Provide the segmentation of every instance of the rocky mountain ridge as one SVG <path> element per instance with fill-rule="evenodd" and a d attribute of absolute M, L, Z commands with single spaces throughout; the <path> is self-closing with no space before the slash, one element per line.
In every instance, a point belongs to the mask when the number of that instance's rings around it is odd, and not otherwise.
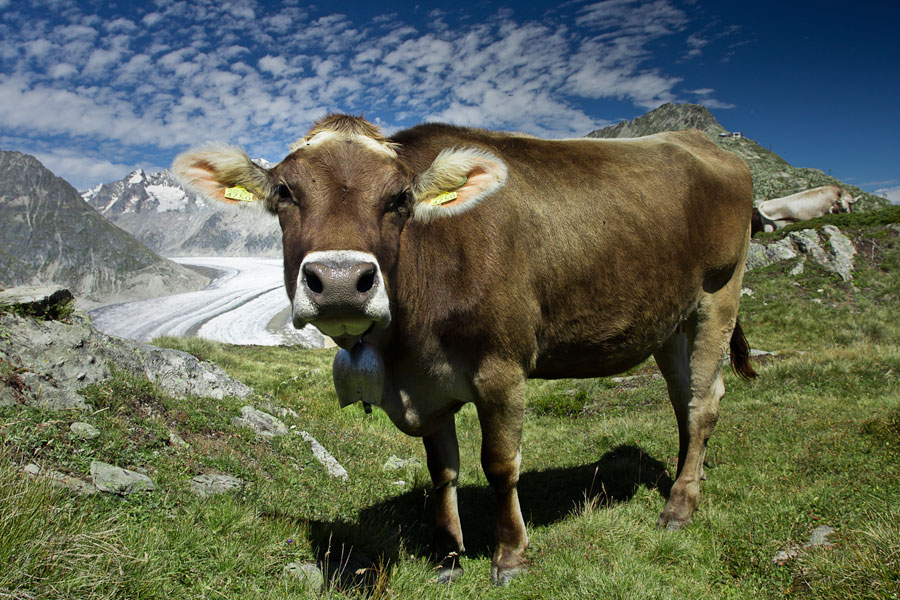
<path fill-rule="evenodd" d="M 149 174 L 139 169 L 118 181 L 102 184 L 81 194 L 85 201 L 108 220 L 127 231 L 156 252 L 166 256 L 248 256 L 281 257 L 281 236 L 277 220 L 256 207 L 234 206 L 210 202 L 184 189 L 169 170 Z"/>
<path fill-rule="evenodd" d="M 41 284 L 51 282 L 67 286 L 88 305 L 152 297 L 164 294 L 198 289 L 206 285 L 207 279 L 195 272 L 160 257 L 127 233 L 101 217 L 86 203 L 72 186 L 48 170 L 34 157 L 14 151 L 0 151 L 0 258 L 0 287 Z"/>
<path fill-rule="evenodd" d="M 817 169 L 794 167 L 777 154 L 761 146 L 744 133 L 737 137 L 730 137 L 731 132 L 721 125 L 706 107 L 695 104 L 677 104 L 668 103 L 634 119 L 588 133 L 586 137 L 601 138 L 617 138 L 640 137 L 664 131 L 675 131 L 689 129 L 699 129 L 705 132 L 717 145 L 738 155 L 748 163 L 753 180 L 755 202 L 788 195 L 808 189 L 826 185 L 837 185 L 862 198 L 855 209 L 862 212 L 889 207 L 887 200 L 866 192 L 855 186 L 847 184 Z"/>

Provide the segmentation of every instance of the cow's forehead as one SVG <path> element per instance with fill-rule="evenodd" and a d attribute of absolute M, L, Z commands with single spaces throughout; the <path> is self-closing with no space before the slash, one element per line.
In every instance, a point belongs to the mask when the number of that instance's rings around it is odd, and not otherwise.
<path fill-rule="evenodd" d="M 330 186 L 344 188 L 351 187 L 362 189 L 371 188 L 371 192 L 380 193 L 384 186 L 392 186 L 391 182 L 403 179 L 403 170 L 393 145 L 366 136 L 332 131 L 321 131 L 290 146 L 292 151 L 276 168 L 275 172 L 288 183 L 299 178 L 325 194 Z"/>
<path fill-rule="evenodd" d="M 365 135 L 326 130 L 318 132 L 311 136 L 303 138 L 291 145 L 290 149 L 292 153 L 306 149 L 314 149 L 318 147 L 337 144 L 350 144 L 359 145 L 370 151 L 396 159 L 397 153 L 394 144 L 377 140 Z"/>

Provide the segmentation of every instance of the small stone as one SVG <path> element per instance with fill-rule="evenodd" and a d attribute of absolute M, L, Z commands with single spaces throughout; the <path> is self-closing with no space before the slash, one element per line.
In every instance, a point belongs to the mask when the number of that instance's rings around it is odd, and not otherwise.
<path fill-rule="evenodd" d="M 202 474 L 191 479 L 190 486 L 191 492 L 203 498 L 227 492 L 236 489 L 241 489 L 245 483 L 242 479 L 226 474 Z"/>
<path fill-rule="evenodd" d="M 170 432 L 168 440 L 170 445 L 181 448 L 190 448 L 190 444 L 185 441 L 181 436 L 174 432 Z"/>
<path fill-rule="evenodd" d="M 402 459 L 394 455 L 391 455 L 382 468 L 385 471 L 394 471 L 403 469 L 407 467 L 413 467 L 418 466 L 422 463 L 418 458 Z"/>
<path fill-rule="evenodd" d="M 782 564 L 790 560 L 795 559 L 799 555 L 799 551 L 795 549 L 788 549 L 790 550 L 780 551 L 772 558 L 772 562 L 776 564 Z"/>
<path fill-rule="evenodd" d="M 101 434 L 101 432 L 91 425 L 84 422 L 73 422 L 70 426 L 70 431 L 75 435 L 80 438 L 88 440 L 98 438 Z"/>
<path fill-rule="evenodd" d="M 23 470 L 26 473 L 33 476 L 36 476 L 40 474 L 40 467 L 34 463 L 30 463 L 24 467 Z"/>
<path fill-rule="evenodd" d="M 323 574 L 316 563 L 312 562 L 308 563 L 292 562 L 285 566 L 283 570 L 283 576 L 293 578 L 304 584 L 307 589 L 312 592 L 317 593 L 323 589 L 325 581 Z"/>
<path fill-rule="evenodd" d="M 250 428 L 265 437 L 271 437 L 287 434 L 289 431 L 282 421 L 272 415 L 259 410 L 251 406 L 244 406 L 241 410 L 241 416 L 234 418 L 232 422 L 236 425 Z"/>
<path fill-rule="evenodd" d="M 814 529 L 811 534 L 807 544 L 806 545 L 807 548 L 816 547 L 829 547 L 833 545 L 827 538 L 836 531 L 828 525 L 823 525 Z"/>
<path fill-rule="evenodd" d="M 142 491 L 153 491 L 156 487 L 155 483 L 145 475 L 98 461 L 92 461 L 90 470 L 94 485 L 100 490 L 105 492 L 126 495 Z"/>
<path fill-rule="evenodd" d="M 750 349 L 750 358 L 771 356 L 773 357 L 777 356 L 777 352 L 772 352 L 759 349 Z"/>
<path fill-rule="evenodd" d="M 300 435 L 309 444 L 315 458 L 323 465 L 330 476 L 341 479 L 345 481 L 349 480 L 349 475 L 343 467 L 312 435 L 305 431 L 301 431 Z"/>
<path fill-rule="evenodd" d="M 0 388 L 0 407 L 8 407 L 17 405 L 18 401 L 14 392 L 9 388 L 4 386 Z"/>

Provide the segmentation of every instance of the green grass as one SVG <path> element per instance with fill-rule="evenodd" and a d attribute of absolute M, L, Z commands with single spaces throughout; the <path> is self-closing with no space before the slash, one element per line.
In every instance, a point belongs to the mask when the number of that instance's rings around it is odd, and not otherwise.
<path fill-rule="evenodd" d="M 288 562 L 317 560 L 330 566 L 324 598 L 431 598 L 896 598 L 900 595 L 900 455 L 900 245 L 896 231 L 879 224 L 851 231 L 860 252 L 852 285 L 810 264 L 800 279 L 789 277 L 790 263 L 748 273 L 740 318 L 752 346 L 779 353 L 756 364 L 760 378 L 747 384 L 728 373 L 720 421 L 709 448 L 702 503 L 692 525 L 680 532 L 658 532 L 653 526 L 665 502 L 677 453 L 676 427 L 663 382 L 649 363 L 632 370 L 625 381 L 596 380 L 532 381 L 528 384 L 520 496 L 531 539 L 531 569 L 505 589 L 491 587 L 488 576 L 493 537 L 493 498 L 479 467 L 480 434 L 474 409 L 467 405 L 457 417 L 463 469 L 458 493 L 468 553 L 461 560 L 467 573 L 451 587 L 436 585 L 426 557 L 433 506 L 421 442 L 398 432 L 380 411 L 366 416 L 358 406 L 340 410 L 329 379 L 333 351 L 229 346 L 192 339 L 158 340 L 218 363 L 258 392 L 254 404 L 294 409 L 284 423 L 312 433 L 350 472 L 349 483 L 329 478 L 298 435 L 263 440 L 231 424 L 243 401 L 169 397 L 145 381 L 120 374 L 84 393 L 94 410 L 86 414 L 46 413 L 22 406 L 0 410 L 0 598 L 307 598 L 311 593 L 281 573 Z M 123 499 L 104 495 L 81 498 L 49 488 L 44 481 L 24 476 L 18 469 L 29 461 L 87 479 L 92 459 L 146 472 L 159 484 L 156 492 Z M 202 501 L 188 492 L 192 475 L 223 471 L 245 479 L 245 489 Z M 797 559 L 778 566 L 770 560 L 780 550 L 802 546 L 815 526 L 833 526 L 833 546 L 803 551 Z M 102 434 L 92 441 L 77 440 L 68 429 L 75 418 L 92 423 Z M 422 461 L 399 472 L 384 472 L 382 466 L 391 454 Z M 171 431 L 186 439 L 190 449 L 167 444 Z"/>

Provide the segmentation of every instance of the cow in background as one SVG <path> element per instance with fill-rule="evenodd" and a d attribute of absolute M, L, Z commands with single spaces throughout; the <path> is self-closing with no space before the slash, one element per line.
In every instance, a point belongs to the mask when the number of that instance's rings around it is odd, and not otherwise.
<path fill-rule="evenodd" d="M 690 521 L 699 501 L 704 458 L 724 391 L 722 356 L 730 348 L 736 371 L 745 378 L 755 375 L 749 363 L 749 347 L 736 320 L 750 231 L 753 186 L 747 165 L 736 155 L 718 148 L 700 131 L 669 132 L 630 140 L 551 140 L 431 123 L 383 137 L 374 125 L 355 117 L 334 114 L 316 124 L 279 164 L 269 169 L 254 164 L 243 150 L 214 145 L 181 154 L 173 171 L 189 188 L 221 201 L 257 201 L 279 219 L 283 233 L 285 281 L 297 328 L 311 322 L 340 346 L 332 369 L 341 406 L 360 401 L 379 406 L 400 430 L 423 439 L 435 491 L 436 523 L 433 548 L 441 582 L 460 575 L 459 554 L 465 551 L 456 497 L 460 462 L 454 416 L 465 403 L 474 403 L 482 431 L 481 466 L 497 497 L 496 548 L 491 563 L 492 581 L 502 584 L 526 568 L 528 537 L 517 494 L 527 378 L 584 378 L 619 374 L 653 355 L 664 377 L 677 420 L 680 441 L 676 480 L 656 526 L 675 530 Z"/>
<path fill-rule="evenodd" d="M 796 222 L 811 219 L 829 214 L 843 212 L 852 213 L 852 205 L 858 201 L 859 197 L 854 198 L 851 194 L 839 186 L 830 185 L 810 189 L 787 196 L 763 201 L 754 209 L 752 225 L 752 231 L 753 235 L 761 231 L 768 232 L 774 231 Z"/>

